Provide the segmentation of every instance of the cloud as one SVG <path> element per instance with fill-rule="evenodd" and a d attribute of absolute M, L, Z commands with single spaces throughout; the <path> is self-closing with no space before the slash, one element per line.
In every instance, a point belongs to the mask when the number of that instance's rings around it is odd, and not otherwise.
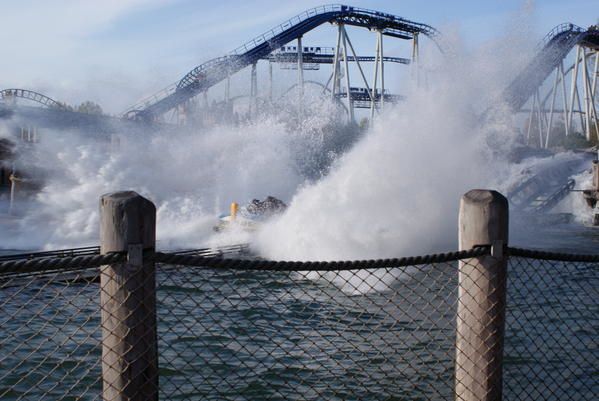
<path fill-rule="evenodd" d="M 3 63 L 0 64 L 0 86 L 25 86 L 30 85 L 42 77 L 49 82 L 55 82 L 63 77 L 69 77 L 80 60 L 88 57 L 95 50 L 84 47 L 86 40 L 96 33 L 109 29 L 116 21 L 139 10 L 163 6 L 173 2 L 173 0 L 115 0 L 91 1 L 61 0 L 56 1 L 27 0 L 23 1 L 3 3 L 0 18 L 0 39 Z"/>

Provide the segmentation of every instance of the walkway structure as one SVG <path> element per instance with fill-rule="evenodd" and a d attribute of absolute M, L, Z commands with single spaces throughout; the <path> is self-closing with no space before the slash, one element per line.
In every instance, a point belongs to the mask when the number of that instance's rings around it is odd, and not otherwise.
<path fill-rule="evenodd" d="M 587 30 L 570 23 L 558 25 L 548 33 L 539 46 L 539 51 L 529 64 L 514 80 L 504 92 L 504 97 L 509 106 L 516 111 L 525 111 L 529 113 L 526 132 L 528 142 L 545 148 L 552 145 L 552 132 L 556 124 L 556 116 L 561 115 L 566 136 L 576 131 L 583 133 L 588 140 L 596 140 L 599 133 L 597 109 L 599 98 L 597 94 L 597 80 L 599 72 L 599 27 L 591 26 Z M 548 82 L 551 74 L 555 75 L 552 82 Z M 557 103 L 560 96 L 561 104 Z"/>
<path fill-rule="evenodd" d="M 303 91 L 303 72 L 306 68 L 311 69 L 314 64 L 327 63 L 333 64 L 331 96 L 338 97 L 344 91 L 350 118 L 353 119 L 353 97 L 347 95 L 351 87 L 350 74 L 340 72 L 349 70 L 349 62 L 355 62 L 360 74 L 361 79 L 372 103 L 372 115 L 376 108 L 377 88 L 384 95 L 384 63 L 392 61 L 407 64 L 410 60 L 386 58 L 383 49 L 383 36 L 413 41 L 414 50 L 413 54 L 417 55 L 418 38 L 421 34 L 433 39 L 439 34 L 433 27 L 381 12 L 342 5 L 328 5 L 310 9 L 263 34 L 238 48 L 225 56 L 213 59 L 194 68 L 179 81 L 132 107 L 123 114 L 129 118 L 151 121 L 184 104 L 197 95 L 203 93 L 216 84 L 226 80 L 226 99 L 229 93 L 229 81 L 231 76 L 247 67 L 252 67 L 251 96 L 256 96 L 256 66 L 259 60 L 277 61 L 283 47 L 293 41 L 297 41 L 294 54 L 287 55 L 287 60 L 296 60 L 301 95 Z M 330 53 L 317 52 L 306 48 L 302 42 L 302 36 L 325 23 L 335 24 L 338 29 L 336 45 Z M 366 58 L 357 55 L 345 27 L 349 25 L 367 29 L 376 33 L 375 56 Z M 373 81 L 369 84 L 360 63 L 371 60 L 375 64 Z M 380 96 L 380 107 L 384 106 L 385 96 Z M 340 83 L 343 75 L 345 84 Z M 305 60 L 309 66 L 304 65 Z"/>

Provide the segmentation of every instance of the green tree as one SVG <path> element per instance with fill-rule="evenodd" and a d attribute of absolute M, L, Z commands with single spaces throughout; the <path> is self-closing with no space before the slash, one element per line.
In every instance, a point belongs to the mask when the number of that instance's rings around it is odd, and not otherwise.
<path fill-rule="evenodd" d="M 100 115 L 104 114 L 102 109 L 101 106 L 94 102 L 90 101 L 85 101 L 78 106 L 76 110 L 77 111 L 81 113 L 89 114 Z"/>

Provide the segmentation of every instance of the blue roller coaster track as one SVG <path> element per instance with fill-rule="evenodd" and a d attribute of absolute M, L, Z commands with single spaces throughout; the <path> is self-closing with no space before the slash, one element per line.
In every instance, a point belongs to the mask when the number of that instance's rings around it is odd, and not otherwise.
<path fill-rule="evenodd" d="M 325 23 L 335 23 L 373 29 L 381 30 L 383 35 L 403 39 L 411 39 L 419 33 L 431 38 L 438 36 L 438 31 L 429 25 L 410 21 L 400 17 L 376 11 L 343 5 L 325 5 L 308 10 L 298 15 L 239 47 L 226 56 L 213 59 L 196 67 L 187 74 L 176 84 L 133 107 L 125 114 L 136 119 L 152 120 L 157 116 L 164 114 L 233 74 L 267 56 L 277 49 Z"/>
<path fill-rule="evenodd" d="M 539 46 L 540 50 L 525 68 L 512 82 L 504 92 L 503 97 L 512 110 L 519 111 L 527 101 L 542 84 L 549 75 L 562 61 L 568 54 L 574 46 L 579 45 L 599 50 L 599 30 L 596 25 L 586 30 L 571 23 L 565 23 L 557 26 L 547 34 Z"/>

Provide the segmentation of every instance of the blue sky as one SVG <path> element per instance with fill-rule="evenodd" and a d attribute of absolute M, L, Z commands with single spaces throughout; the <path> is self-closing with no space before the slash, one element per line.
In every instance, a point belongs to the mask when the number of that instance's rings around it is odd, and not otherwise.
<path fill-rule="evenodd" d="M 101 1 L 61 0 L 2 0 L 0 41 L 3 55 L 0 65 L 0 88 L 23 87 L 41 91 L 59 99 L 74 103 L 88 99 L 96 100 L 112 111 L 178 79 L 197 64 L 230 51 L 239 45 L 304 10 L 325 2 L 312 0 L 286 2 L 271 0 L 246 1 L 232 0 L 105 0 Z M 503 31 L 525 24 L 538 40 L 554 26 L 562 22 L 572 22 L 584 27 L 596 23 L 599 16 L 599 2 L 595 0 L 539 0 L 535 1 L 511 0 L 463 1 L 419 0 L 355 0 L 347 4 L 383 11 L 428 24 L 443 30 L 458 31 L 466 45 L 475 47 L 501 35 Z M 334 46 L 334 31 L 324 28 L 311 38 L 322 45 Z M 356 43 L 364 47 L 366 39 L 357 38 Z"/>

